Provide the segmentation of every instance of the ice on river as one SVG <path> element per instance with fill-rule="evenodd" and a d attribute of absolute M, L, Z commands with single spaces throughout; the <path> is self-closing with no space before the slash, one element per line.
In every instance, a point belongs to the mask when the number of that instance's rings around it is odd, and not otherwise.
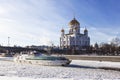
<path fill-rule="evenodd" d="M 17 64 L 13 62 L 7 61 L 0 61 L 0 80 L 2 80 L 2 78 L 10 78 L 9 77 L 13 80 L 12 77 L 22 78 L 31 78 L 26 80 L 43 80 L 39 78 L 49 78 L 49 79 L 50 80 L 50 78 L 59 78 L 57 79 L 61 78 L 59 79 L 63 80 L 61 79 L 78 80 L 95 79 L 95 80 L 102 79 L 100 80 L 105 79 L 111 79 L 109 80 L 115 79 L 120 80 L 120 71 L 109 70 L 99 69 L 94 68 L 94 67 L 105 66 L 114 67 L 118 67 L 116 68 L 120 67 L 120 63 L 118 62 L 105 62 L 93 61 L 77 60 L 73 60 L 71 64 L 70 65 L 66 67 L 58 66 L 42 66 L 38 65 L 24 64 Z M 8 80 L 10 79 L 6 79 Z M 17 80 L 19 80 L 18 78 Z M 21 79 L 23 80 L 25 79 Z"/>

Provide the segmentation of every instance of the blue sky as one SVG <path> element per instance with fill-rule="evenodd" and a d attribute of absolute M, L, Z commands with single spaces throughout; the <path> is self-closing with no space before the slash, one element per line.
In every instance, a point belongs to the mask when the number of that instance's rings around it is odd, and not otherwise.
<path fill-rule="evenodd" d="M 96 42 L 100 43 L 103 42 L 107 42 L 109 41 L 116 36 L 120 36 L 120 11 L 119 0 L 0 0 L 0 44 L 4 46 L 8 45 L 8 37 L 10 37 L 10 44 L 11 46 L 16 45 L 20 46 L 35 45 L 49 45 L 52 43 L 56 44 L 54 45 L 59 45 L 60 30 L 63 28 L 65 29 L 67 34 L 69 28 L 68 24 L 73 18 L 75 14 L 76 19 L 80 22 L 81 30 L 82 34 L 85 27 L 86 26 L 89 32 L 89 35 L 91 39 L 91 44 L 93 44 Z"/>

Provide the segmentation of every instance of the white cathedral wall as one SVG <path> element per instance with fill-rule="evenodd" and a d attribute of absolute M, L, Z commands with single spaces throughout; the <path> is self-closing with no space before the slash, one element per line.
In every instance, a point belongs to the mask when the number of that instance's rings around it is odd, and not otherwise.
<path fill-rule="evenodd" d="M 76 45 L 80 46 L 89 46 L 89 42 L 90 42 L 88 37 L 82 36 L 84 37 L 76 37 L 78 38 L 73 37 L 73 34 L 71 38 L 70 36 L 61 37 L 61 46 L 72 46 Z M 76 44 L 75 43 L 76 40 Z"/>

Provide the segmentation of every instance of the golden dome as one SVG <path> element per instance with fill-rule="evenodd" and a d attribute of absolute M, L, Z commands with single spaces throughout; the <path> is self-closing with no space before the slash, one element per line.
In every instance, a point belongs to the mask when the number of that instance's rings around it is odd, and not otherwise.
<path fill-rule="evenodd" d="M 61 32 L 64 32 L 64 29 L 61 29 Z"/>
<path fill-rule="evenodd" d="M 69 25 L 76 25 L 74 24 L 80 25 L 80 24 L 75 18 L 69 22 Z"/>
<path fill-rule="evenodd" d="M 85 28 L 84 32 L 88 32 L 89 31 Z"/>

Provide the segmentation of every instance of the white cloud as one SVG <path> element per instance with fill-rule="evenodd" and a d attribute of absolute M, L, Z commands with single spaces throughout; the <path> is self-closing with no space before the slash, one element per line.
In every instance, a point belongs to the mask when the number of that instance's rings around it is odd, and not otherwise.
<path fill-rule="evenodd" d="M 59 40 L 59 35 L 60 35 L 58 31 L 59 31 L 60 27 L 58 27 L 58 24 L 62 22 L 59 21 L 63 21 L 63 23 L 65 19 L 57 13 L 57 8 L 55 8 L 53 2 L 52 2 L 48 0 L 42 0 L 38 1 L 36 0 L 32 0 L 27 2 L 23 0 L 24 1 L 17 1 L 11 2 L 13 1 L 8 2 L 4 1 L 6 2 L 1 3 L 0 7 L 2 7 L 4 11 L 1 12 L 2 15 L 0 19 L 1 26 L 0 27 L 0 33 L 1 33 L 0 37 L 4 39 L 2 39 L 1 38 L 0 43 L 4 43 L 2 44 L 7 45 L 7 38 L 9 35 L 11 42 L 10 40 L 11 45 L 19 45 L 23 46 L 28 45 L 47 45 L 49 41 L 53 41 L 56 44 L 60 44 L 56 42 L 60 41 Z M 4 14 L 5 13 L 7 14 Z"/>
<path fill-rule="evenodd" d="M 104 42 L 108 42 L 113 38 L 115 37 L 114 31 L 115 32 L 118 30 L 114 30 L 110 28 L 101 28 L 89 27 L 89 33 L 91 40 L 91 44 L 93 44 L 97 42 L 99 43 Z"/>

